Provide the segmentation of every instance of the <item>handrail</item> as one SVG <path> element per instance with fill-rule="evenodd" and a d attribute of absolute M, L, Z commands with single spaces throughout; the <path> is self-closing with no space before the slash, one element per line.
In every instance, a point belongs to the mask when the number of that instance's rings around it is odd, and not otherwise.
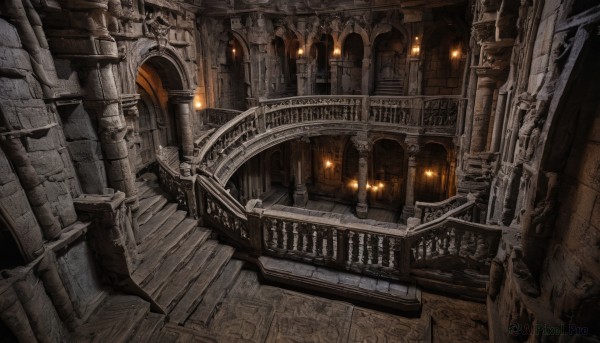
<path fill-rule="evenodd" d="M 274 134 L 278 137 L 288 137 L 286 130 L 295 130 L 301 125 L 305 131 L 333 128 L 346 130 L 359 130 L 390 131 L 390 127 L 396 130 L 406 130 L 410 127 L 425 127 L 425 133 L 449 135 L 455 135 L 456 119 L 464 107 L 464 99 L 459 96 L 403 96 L 395 97 L 339 95 L 337 96 L 303 96 L 278 99 L 263 99 L 259 101 L 258 106 L 241 113 L 213 133 L 199 151 L 195 162 L 203 174 L 211 176 L 214 174 L 223 185 L 225 181 L 218 178 L 225 178 L 231 174 L 224 165 L 225 157 L 232 158 L 235 162 L 232 168 L 245 161 L 250 155 L 238 156 L 242 151 L 236 148 L 252 146 L 252 153 L 261 150 L 261 145 L 253 146 L 268 134 Z M 331 123 L 323 127 L 324 122 Z M 230 156 L 234 152 L 235 157 Z"/>
<path fill-rule="evenodd" d="M 439 202 L 434 202 L 430 203 L 426 202 L 421 202 L 417 201 L 415 204 L 415 217 L 419 219 L 423 224 L 431 221 L 436 219 L 440 217 L 444 214 L 454 209 L 463 205 L 468 201 L 467 196 L 461 195 L 456 195 Z"/>

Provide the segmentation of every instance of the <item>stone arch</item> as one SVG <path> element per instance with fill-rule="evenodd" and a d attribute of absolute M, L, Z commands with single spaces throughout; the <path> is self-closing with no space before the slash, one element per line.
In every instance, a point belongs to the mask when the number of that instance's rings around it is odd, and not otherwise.
<path fill-rule="evenodd" d="M 402 95 L 406 93 L 408 76 L 408 62 L 410 45 L 410 41 L 407 35 L 390 24 L 389 30 L 381 29 L 379 33 L 375 36 L 371 47 L 372 51 L 372 62 L 370 72 L 371 76 L 371 89 L 374 89 L 375 95 Z"/>
<path fill-rule="evenodd" d="M 359 34 L 353 32 L 345 36 L 345 40 L 342 42 L 341 59 L 341 67 L 338 72 L 341 72 L 341 85 L 340 89 L 342 94 L 360 94 L 361 92 L 363 74 L 362 71 L 364 51 L 365 49 L 364 43 Z"/>
<path fill-rule="evenodd" d="M 421 146 L 416 159 L 415 197 L 415 201 L 436 202 L 441 201 L 447 198 L 448 193 L 448 185 L 450 169 L 450 165 L 448 162 L 448 152 L 443 144 L 436 142 L 429 142 Z"/>
<path fill-rule="evenodd" d="M 456 95 L 461 94 L 464 70 L 466 66 L 466 58 L 464 58 L 468 47 L 468 41 L 457 26 L 453 25 L 442 25 L 438 24 L 432 30 L 427 30 L 423 37 L 421 50 L 428 52 L 423 55 L 423 83 L 422 87 L 424 95 Z"/>

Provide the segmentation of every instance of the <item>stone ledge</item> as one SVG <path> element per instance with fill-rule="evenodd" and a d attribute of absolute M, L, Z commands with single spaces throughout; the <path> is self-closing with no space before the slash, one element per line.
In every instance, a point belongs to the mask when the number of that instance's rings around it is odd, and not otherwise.
<path fill-rule="evenodd" d="M 413 285 L 408 285 L 330 269 L 297 262 L 262 256 L 256 261 L 260 271 L 264 278 L 270 281 L 342 297 L 405 312 L 420 313 L 422 306 L 420 289 Z"/>

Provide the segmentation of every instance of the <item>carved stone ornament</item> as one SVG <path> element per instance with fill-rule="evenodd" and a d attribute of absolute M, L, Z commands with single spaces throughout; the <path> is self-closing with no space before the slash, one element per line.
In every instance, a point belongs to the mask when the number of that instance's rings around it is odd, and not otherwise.
<path fill-rule="evenodd" d="M 155 38 L 157 42 L 159 52 L 163 52 L 169 42 L 167 37 L 170 30 L 171 26 L 167 20 L 163 18 L 160 14 L 154 14 L 154 12 L 149 12 L 146 18 L 145 24 L 149 34 Z"/>

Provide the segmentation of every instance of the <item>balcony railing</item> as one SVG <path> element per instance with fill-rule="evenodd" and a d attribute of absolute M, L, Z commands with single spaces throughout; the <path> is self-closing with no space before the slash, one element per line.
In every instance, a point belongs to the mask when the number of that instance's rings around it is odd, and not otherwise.
<path fill-rule="evenodd" d="M 408 97 L 330 96 L 306 96 L 280 99 L 261 100 L 257 106 L 240 114 L 214 132 L 197 153 L 197 163 L 205 174 L 214 176 L 223 184 L 240 163 L 244 162 L 252 153 L 261 151 L 256 145 L 271 146 L 273 142 L 303 134 L 326 134 L 334 131 L 343 134 L 367 129 L 376 132 L 408 132 L 452 136 L 456 133 L 456 119 L 464 107 L 464 99 L 455 96 L 435 97 L 416 96 Z"/>

